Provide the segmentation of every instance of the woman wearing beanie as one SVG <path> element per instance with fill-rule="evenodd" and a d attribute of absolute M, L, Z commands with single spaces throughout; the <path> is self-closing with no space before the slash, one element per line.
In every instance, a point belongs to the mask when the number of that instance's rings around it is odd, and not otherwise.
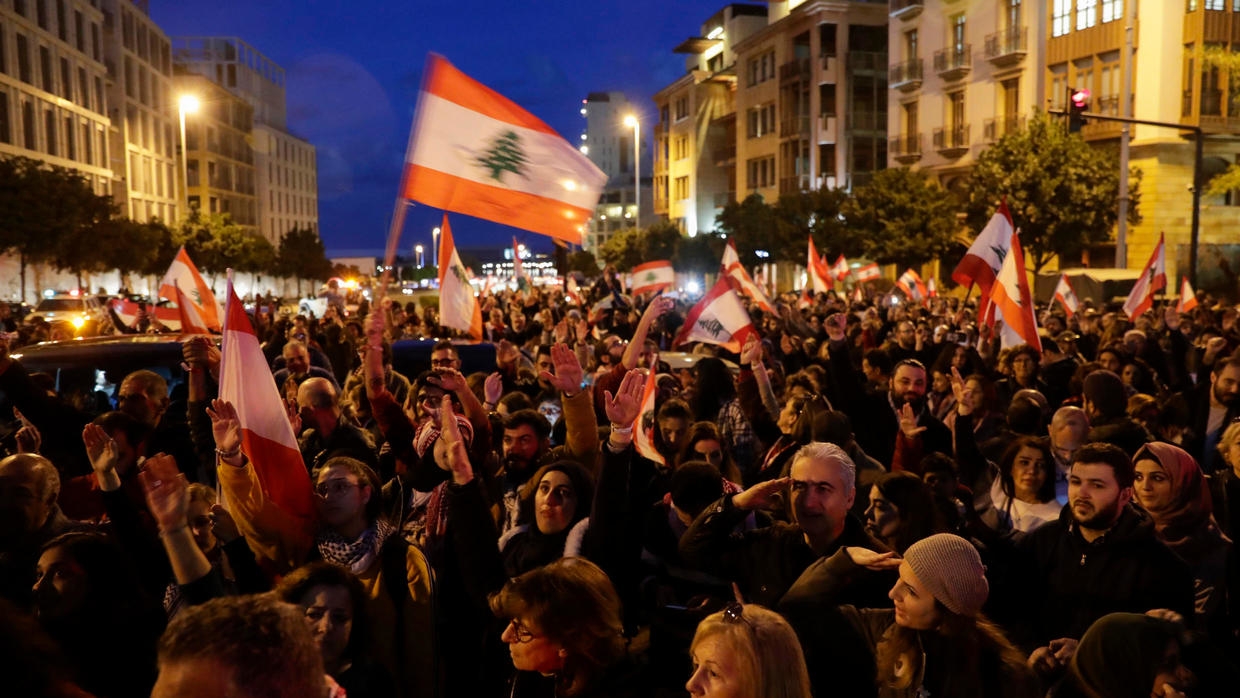
<path fill-rule="evenodd" d="M 1025 665 L 1023 654 L 980 612 L 990 592 L 980 556 L 969 541 L 951 534 L 935 534 L 911 545 L 900 560 L 894 553 L 880 553 L 848 546 L 809 568 L 781 601 L 778 609 L 790 620 L 800 637 L 816 694 L 871 694 L 875 686 L 881 698 L 912 697 L 976 697 L 1031 698 L 1039 694 L 1036 678 Z M 889 593 L 894 609 L 858 609 L 849 605 L 835 607 L 832 590 L 844 589 L 852 579 L 871 570 L 898 569 L 899 579 Z M 841 676 L 855 682 L 850 693 L 838 691 Z M 805 583 L 811 575 L 816 577 L 815 583 Z M 862 677 L 859 667 L 869 668 Z"/>

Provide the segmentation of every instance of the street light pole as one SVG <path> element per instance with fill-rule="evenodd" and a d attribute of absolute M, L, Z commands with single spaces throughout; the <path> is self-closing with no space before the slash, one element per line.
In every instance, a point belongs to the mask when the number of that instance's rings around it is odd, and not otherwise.
<path fill-rule="evenodd" d="M 417 268 L 421 269 L 424 266 L 423 261 L 423 246 L 419 244 L 415 246 L 416 260 Z"/>
<path fill-rule="evenodd" d="M 640 227 L 640 121 L 633 115 L 627 115 L 624 120 L 624 124 L 632 128 L 634 133 L 634 160 L 635 182 L 635 202 L 634 223 L 635 227 Z"/>
<path fill-rule="evenodd" d="M 432 231 L 433 244 L 432 246 L 434 266 L 437 270 L 438 267 L 438 246 L 437 239 L 441 232 L 440 227 L 434 227 Z"/>
<path fill-rule="evenodd" d="M 182 95 L 178 101 L 180 133 L 182 189 L 182 202 L 186 205 L 185 215 L 188 216 L 190 212 L 188 182 L 188 173 L 186 137 L 186 113 L 197 113 L 200 106 L 198 98 L 192 95 Z"/>

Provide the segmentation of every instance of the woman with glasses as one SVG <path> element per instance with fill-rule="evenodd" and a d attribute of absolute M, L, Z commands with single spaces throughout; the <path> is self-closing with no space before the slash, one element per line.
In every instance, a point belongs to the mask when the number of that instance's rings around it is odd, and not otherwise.
<path fill-rule="evenodd" d="M 723 610 L 707 617 L 699 624 L 690 649 L 693 672 L 685 687 L 694 698 L 810 698 L 809 676 L 799 641 L 791 626 L 780 615 L 758 605 L 742 604 L 734 601 Z"/>

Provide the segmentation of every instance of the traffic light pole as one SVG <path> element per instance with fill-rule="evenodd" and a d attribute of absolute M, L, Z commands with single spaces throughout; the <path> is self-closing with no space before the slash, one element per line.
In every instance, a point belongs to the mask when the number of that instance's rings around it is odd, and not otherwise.
<path fill-rule="evenodd" d="M 1201 127 L 1170 122 L 1155 121 L 1086 112 L 1080 115 L 1083 119 L 1138 125 L 1143 125 L 1189 131 L 1194 134 L 1195 146 L 1192 191 L 1193 195 L 1190 240 L 1189 280 L 1194 289 L 1198 287 L 1197 276 L 1200 218 L 1200 203 L 1202 186 L 1203 150 L 1204 133 Z M 1049 110 L 1048 113 L 1058 116 L 1069 116 L 1068 112 L 1063 110 Z"/>

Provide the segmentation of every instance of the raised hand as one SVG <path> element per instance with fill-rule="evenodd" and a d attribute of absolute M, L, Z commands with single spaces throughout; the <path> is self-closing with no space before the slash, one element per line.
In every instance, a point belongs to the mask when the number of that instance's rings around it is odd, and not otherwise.
<path fill-rule="evenodd" d="M 114 472 L 119 457 L 117 444 L 100 425 L 92 424 L 87 424 L 83 430 L 82 436 L 92 468 L 98 477 Z"/>
<path fill-rule="evenodd" d="M 551 346 L 551 357 L 554 368 L 554 374 L 546 371 L 541 371 L 539 377 L 560 392 L 573 395 L 581 391 L 584 375 L 581 364 L 574 352 L 562 343 Z"/>
<path fill-rule="evenodd" d="M 639 369 L 629 370 L 624 376 L 614 396 L 610 391 L 604 391 L 604 403 L 605 411 L 611 423 L 623 427 L 634 424 L 640 413 L 642 400 L 646 379 L 646 371 Z"/>
<path fill-rule="evenodd" d="M 212 421 L 213 436 L 218 450 L 225 453 L 231 453 L 240 449 L 242 440 L 239 418 L 235 408 L 231 403 L 220 399 L 212 400 L 212 405 L 205 410 Z"/>
<path fill-rule="evenodd" d="M 756 336 L 751 334 L 742 348 L 740 359 L 741 365 L 752 365 L 761 361 L 761 345 Z"/>
<path fill-rule="evenodd" d="M 742 510 L 752 510 L 768 508 L 776 504 L 781 494 L 788 489 L 792 482 L 791 477 L 784 477 L 763 482 L 753 486 L 733 496 L 733 505 Z"/>
<path fill-rule="evenodd" d="M 217 503 L 211 506 L 210 515 L 213 525 L 213 534 L 221 543 L 226 544 L 240 537 L 241 533 L 234 519 L 231 515 L 223 506 Z"/>
<path fill-rule="evenodd" d="M 958 369 L 953 366 L 951 370 L 951 384 L 953 393 L 956 403 L 956 410 L 959 415 L 967 416 L 972 413 L 971 392 L 967 388 L 965 383 Z"/>
<path fill-rule="evenodd" d="M 41 446 L 41 435 L 38 429 L 32 424 L 27 424 L 16 432 L 15 436 L 17 451 L 19 453 L 38 453 Z"/>
<path fill-rule="evenodd" d="M 439 411 L 440 427 L 440 440 L 443 442 L 449 467 L 453 474 L 453 480 L 456 485 L 463 485 L 469 483 L 474 477 L 472 466 L 453 410 L 450 394 L 445 394 L 442 398 Z"/>
<path fill-rule="evenodd" d="M 927 429 L 918 425 L 918 416 L 909 404 L 905 403 L 901 408 L 899 415 L 899 426 L 904 436 L 908 439 L 914 439 L 920 436 Z"/>
<path fill-rule="evenodd" d="M 465 377 L 457 370 L 450 368 L 437 369 L 438 384 L 445 392 L 454 393 L 467 387 Z"/>
<path fill-rule="evenodd" d="M 830 315 L 823 324 L 829 340 L 833 342 L 844 341 L 846 337 L 845 329 L 847 324 L 847 318 L 841 313 L 838 313 Z"/>
<path fill-rule="evenodd" d="M 187 523 L 187 512 L 189 500 L 188 483 L 184 475 L 179 472 L 175 460 L 170 456 L 160 453 L 146 460 L 140 477 L 148 507 L 160 530 L 165 532 L 185 527 Z"/>
<path fill-rule="evenodd" d="M 499 372 L 494 372 L 487 376 L 484 385 L 484 396 L 486 404 L 493 406 L 497 405 L 503 394 L 503 386 L 502 377 Z"/>
<path fill-rule="evenodd" d="M 555 343 L 560 344 L 567 344 L 569 337 L 569 328 L 567 320 L 562 320 L 555 324 L 553 330 L 553 338 Z"/>

